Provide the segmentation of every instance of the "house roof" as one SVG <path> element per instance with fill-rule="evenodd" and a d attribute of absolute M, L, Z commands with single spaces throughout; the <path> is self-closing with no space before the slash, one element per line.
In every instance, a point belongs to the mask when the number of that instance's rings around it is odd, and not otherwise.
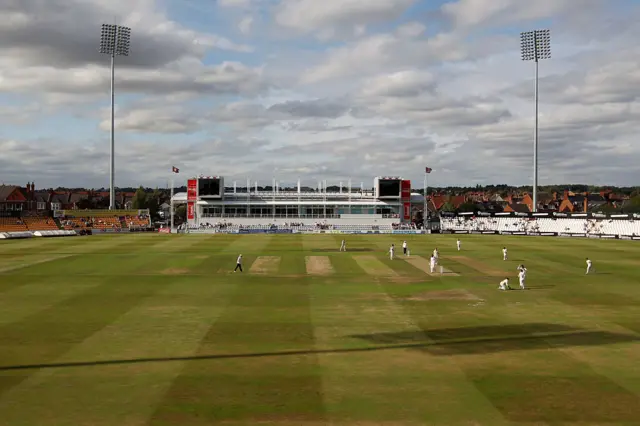
<path fill-rule="evenodd" d="M 455 208 L 457 208 L 461 205 L 465 203 L 466 199 L 465 200 L 465 196 L 451 196 L 447 201 L 451 203 Z"/>
<path fill-rule="evenodd" d="M 72 203 L 76 203 L 82 200 L 88 199 L 90 195 L 86 192 L 78 192 L 70 194 L 69 198 L 69 202 Z"/>
<path fill-rule="evenodd" d="M 537 198 L 538 202 L 548 202 L 553 200 L 553 194 L 545 192 L 538 192 L 537 194 Z"/>
<path fill-rule="evenodd" d="M 34 193 L 34 198 L 36 202 L 48 202 L 50 197 L 50 193 L 47 191 L 38 191 Z"/>
<path fill-rule="evenodd" d="M 509 208 L 515 212 L 522 213 L 529 213 L 530 211 L 529 207 L 525 204 L 513 203 L 508 205 Z"/>
<path fill-rule="evenodd" d="M 0 185 L 0 201 L 6 201 L 9 196 L 16 190 L 20 188 L 19 187 L 14 185 Z"/>
<path fill-rule="evenodd" d="M 54 193 L 51 197 L 51 202 L 54 203 L 67 204 L 69 199 L 69 194 L 67 193 Z"/>

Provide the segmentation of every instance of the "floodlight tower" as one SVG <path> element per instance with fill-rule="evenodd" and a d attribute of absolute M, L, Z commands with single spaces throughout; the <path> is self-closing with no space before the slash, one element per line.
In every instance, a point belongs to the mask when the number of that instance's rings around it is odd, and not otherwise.
<path fill-rule="evenodd" d="M 548 29 L 540 30 L 521 32 L 521 53 L 523 61 L 535 61 L 535 78 L 534 89 L 535 93 L 534 97 L 535 109 L 534 150 L 533 163 L 533 207 L 532 211 L 536 213 L 538 204 L 537 200 L 538 178 L 538 79 L 539 59 L 551 59 L 550 32 Z"/>
<path fill-rule="evenodd" d="M 115 148 L 114 140 L 115 118 L 115 56 L 129 56 L 130 39 L 131 29 L 127 27 L 116 25 L 103 24 L 102 27 L 99 53 L 108 54 L 111 58 L 111 82 L 110 87 L 111 109 L 110 137 L 111 141 L 110 156 L 110 210 L 115 210 Z"/>

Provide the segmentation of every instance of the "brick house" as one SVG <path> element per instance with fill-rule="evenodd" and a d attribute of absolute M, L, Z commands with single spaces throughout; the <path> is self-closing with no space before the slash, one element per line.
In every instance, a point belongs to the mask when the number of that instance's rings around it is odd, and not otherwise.
<path fill-rule="evenodd" d="M 0 185 L 0 211 L 5 212 L 12 212 L 26 210 L 28 206 L 25 191 L 21 187 L 14 185 Z"/>

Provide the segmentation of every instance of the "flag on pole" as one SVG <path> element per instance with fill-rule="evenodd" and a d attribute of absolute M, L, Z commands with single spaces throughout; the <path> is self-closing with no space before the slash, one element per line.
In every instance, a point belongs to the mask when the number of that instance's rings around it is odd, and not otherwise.
<path fill-rule="evenodd" d="M 425 172 L 426 173 L 428 174 L 432 172 L 432 168 L 428 167 L 426 167 Z"/>
<path fill-rule="evenodd" d="M 179 169 L 177 167 L 173 166 L 172 167 L 172 172 L 175 173 L 179 173 Z"/>

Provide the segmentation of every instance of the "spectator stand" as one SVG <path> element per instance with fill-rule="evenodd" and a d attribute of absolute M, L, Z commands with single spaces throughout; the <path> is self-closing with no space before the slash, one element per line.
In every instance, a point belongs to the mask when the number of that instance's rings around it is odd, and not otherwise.
<path fill-rule="evenodd" d="M 94 233 L 116 233 L 125 232 L 146 231 L 152 228 L 149 210 L 64 210 L 62 211 L 57 211 L 53 214 L 60 222 L 65 230 L 85 231 L 90 230 Z"/>
<path fill-rule="evenodd" d="M 555 212 L 541 213 L 464 213 L 458 214 L 442 213 L 440 217 L 440 233 L 498 234 L 511 235 L 562 236 L 596 238 L 610 238 L 640 240 L 640 214 L 618 214 L 608 215 L 596 213 L 559 213 Z"/>

